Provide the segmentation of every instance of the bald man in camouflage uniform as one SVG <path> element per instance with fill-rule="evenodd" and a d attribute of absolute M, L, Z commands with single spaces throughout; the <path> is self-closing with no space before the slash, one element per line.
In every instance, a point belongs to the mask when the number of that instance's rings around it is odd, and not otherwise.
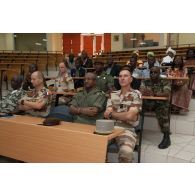
<path fill-rule="evenodd" d="M 32 73 L 31 77 L 31 81 L 34 88 L 30 91 L 28 91 L 24 97 L 19 101 L 19 107 L 18 105 L 19 110 L 26 111 L 24 112 L 33 116 L 42 117 L 47 117 L 50 111 L 51 105 L 52 95 L 50 95 L 48 89 L 45 88 L 44 83 L 44 77 L 43 73 L 39 71 L 36 71 Z"/>
<path fill-rule="evenodd" d="M 125 163 L 126 162 L 132 162 L 133 158 L 133 152 L 135 147 L 136 141 L 136 137 L 135 128 L 139 123 L 139 111 L 140 113 L 142 103 L 141 96 L 140 92 L 131 88 L 130 85 L 132 81 L 132 78 L 129 67 L 127 69 L 127 67 L 123 69 L 122 69 L 119 74 L 119 83 L 121 87 L 121 90 L 114 92 L 111 93 L 110 97 L 107 102 L 107 108 L 104 114 L 104 117 L 108 119 L 114 119 L 115 121 L 115 126 L 117 126 L 123 129 L 124 129 L 124 133 L 123 133 L 119 136 L 116 138 L 116 142 L 119 148 L 119 162 Z"/>
<path fill-rule="evenodd" d="M 0 100 L 0 112 L 5 113 L 12 113 L 16 111 L 17 107 L 18 101 L 24 96 L 25 92 L 21 87 L 23 79 L 22 78 L 20 75 L 14 75 L 12 79 L 11 80 L 11 86 L 13 90 L 12 92 L 11 92 L 6 96 L 1 99 L 3 100 Z"/>
<path fill-rule="evenodd" d="M 143 105 L 143 111 L 155 111 L 156 116 L 162 132 L 163 132 L 164 136 L 162 142 L 157 146 L 161 149 L 167 148 L 171 144 L 169 135 L 170 133 L 169 114 L 169 108 L 170 104 L 169 99 L 170 94 L 171 90 L 171 84 L 170 80 L 160 78 L 160 69 L 157 67 L 152 67 L 150 71 L 150 75 L 151 79 L 146 80 L 142 81 L 142 82 L 140 89 L 141 93 L 142 91 L 142 95 L 151 96 L 165 97 L 169 98 L 165 101 L 163 100 L 144 100 Z"/>

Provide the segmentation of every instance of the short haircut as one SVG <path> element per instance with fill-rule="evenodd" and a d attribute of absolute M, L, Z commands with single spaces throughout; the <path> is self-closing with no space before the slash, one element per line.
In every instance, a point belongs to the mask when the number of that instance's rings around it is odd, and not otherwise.
<path fill-rule="evenodd" d="M 121 71 L 125 70 L 129 71 L 132 76 L 132 72 L 130 67 L 128 66 L 130 65 L 125 65 L 121 67 L 119 71 L 119 75 Z"/>
<path fill-rule="evenodd" d="M 36 75 L 39 79 L 41 79 L 45 80 L 43 73 L 40 71 L 36 71 L 32 73 L 32 75 Z"/>
<path fill-rule="evenodd" d="M 85 78 L 87 75 L 91 75 L 94 80 L 96 80 L 96 74 L 93 72 L 88 72 L 85 74 Z"/>

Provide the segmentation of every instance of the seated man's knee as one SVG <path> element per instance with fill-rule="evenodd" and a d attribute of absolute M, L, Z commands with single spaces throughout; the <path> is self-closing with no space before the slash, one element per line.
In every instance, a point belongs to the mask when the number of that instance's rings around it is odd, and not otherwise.
<path fill-rule="evenodd" d="M 127 162 L 126 163 L 132 162 L 133 158 L 133 150 L 135 149 L 130 146 L 126 145 L 121 145 L 119 149 L 119 162 L 123 163 Z"/>

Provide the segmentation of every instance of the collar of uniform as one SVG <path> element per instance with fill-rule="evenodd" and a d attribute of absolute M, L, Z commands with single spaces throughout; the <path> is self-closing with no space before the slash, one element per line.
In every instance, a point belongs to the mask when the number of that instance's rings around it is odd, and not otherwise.
<path fill-rule="evenodd" d="M 92 94 L 96 91 L 97 91 L 97 88 L 95 87 L 87 93 L 87 92 L 84 88 L 83 93 L 85 96 L 87 95 Z"/>
<path fill-rule="evenodd" d="M 102 75 L 97 76 L 97 78 L 103 77 L 107 75 L 108 74 L 104 71 L 100 74 Z"/>
<path fill-rule="evenodd" d="M 130 94 L 131 94 L 132 91 L 133 90 L 129 91 L 123 96 L 126 97 Z M 121 94 L 121 90 L 119 90 L 115 92 L 116 94 L 120 96 Z"/>

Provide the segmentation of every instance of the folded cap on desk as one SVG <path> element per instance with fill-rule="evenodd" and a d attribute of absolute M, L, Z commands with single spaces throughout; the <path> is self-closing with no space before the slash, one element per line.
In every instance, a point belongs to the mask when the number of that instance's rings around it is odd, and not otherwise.
<path fill-rule="evenodd" d="M 61 124 L 60 123 L 60 119 L 56 118 L 53 118 L 49 117 L 47 118 L 43 121 L 43 125 L 46 126 L 53 126 Z"/>

